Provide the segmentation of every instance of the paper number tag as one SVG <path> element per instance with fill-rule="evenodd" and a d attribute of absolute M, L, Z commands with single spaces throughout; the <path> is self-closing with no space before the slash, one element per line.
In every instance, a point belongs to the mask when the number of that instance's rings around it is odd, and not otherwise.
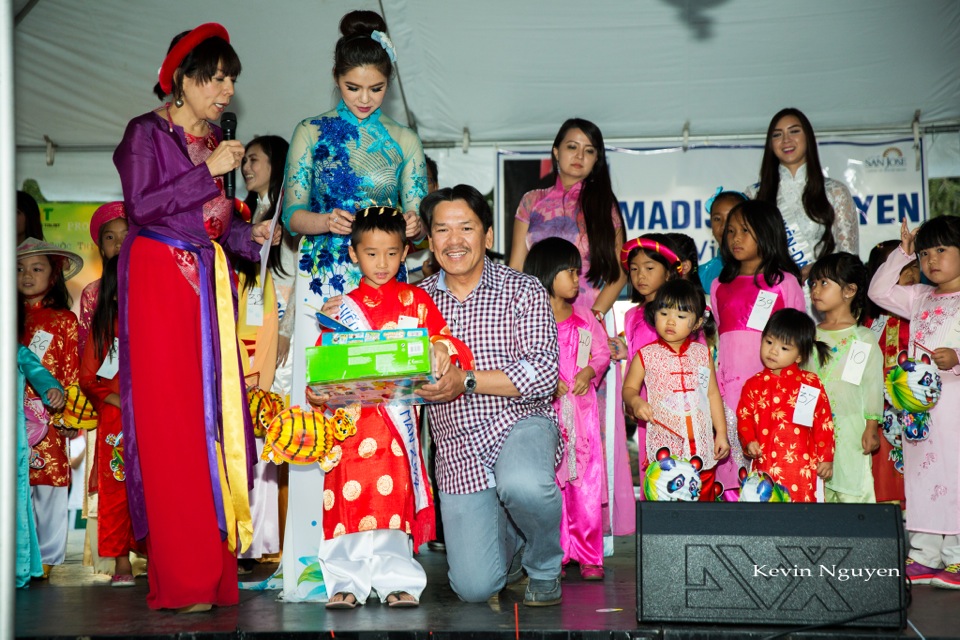
<path fill-rule="evenodd" d="M 868 359 L 870 347 L 869 344 L 858 340 L 854 340 L 848 352 L 841 378 L 844 381 L 855 385 L 859 385 Z"/>
<path fill-rule="evenodd" d="M 259 287 L 251 287 L 248 292 L 246 311 L 246 324 L 249 326 L 262 326 L 264 314 L 264 302 L 263 289 Z"/>
<path fill-rule="evenodd" d="M 28 347 L 41 361 L 49 347 L 54 335 L 43 330 L 38 330 L 32 338 Z"/>
<path fill-rule="evenodd" d="M 872 332 L 876 335 L 878 342 L 884 334 L 888 317 L 887 315 L 879 315 L 873 322 L 870 328 Z"/>
<path fill-rule="evenodd" d="M 397 328 L 402 329 L 414 329 L 419 327 L 419 321 L 417 317 L 405 316 L 401 315 L 398 319 Z"/>
<path fill-rule="evenodd" d="M 793 419 L 793 423 L 803 426 L 812 427 L 813 423 L 814 411 L 816 407 L 818 398 L 820 394 L 821 390 L 802 383 L 798 394 Z"/>
<path fill-rule="evenodd" d="M 578 327 L 578 343 L 576 363 L 577 368 L 581 370 L 589 365 L 592 341 L 592 332 Z"/>
<path fill-rule="evenodd" d="M 705 394 L 709 388 L 710 372 L 710 368 L 708 367 L 702 366 L 698 368 L 698 386 Z"/>
<path fill-rule="evenodd" d="M 109 380 L 115 377 L 119 370 L 119 338 L 115 338 L 113 345 L 107 356 L 96 373 L 98 377 Z"/>
<path fill-rule="evenodd" d="M 709 391 L 710 369 L 711 368 L 702 366 L 698 368 L 698 381 L 699 396 L 702 403 L 702 407 L 709 416 Z"/>
<path fill-rule="evenodd" d="M 776 293 L 764 290 L 759 290 L 746 326 L 761 332 L 764 328 L 773 310 L 774 305 L 778 297 Z"/>

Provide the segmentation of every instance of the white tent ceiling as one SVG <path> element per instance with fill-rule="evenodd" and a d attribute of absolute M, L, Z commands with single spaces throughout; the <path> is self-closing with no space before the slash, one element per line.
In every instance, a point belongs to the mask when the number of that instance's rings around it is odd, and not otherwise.
<path fill-rule="evenodd" d="M 608 139 L 678 136 L 688 120 L 692 136 L 762 133 L 771 114 L 783 106 L 797 106 L 806 112 L 818 130 L 908 128 L 917 108 L 923 125 L 960 123 L 960 3 L 955 0 L 809 0 L 787 2 L 766 0 L 537 0 L 390 0 L 354 2 L 339 0 L 162 0 L 14 0 L 14 11 L 22 15 L 15 29 L 16 144 L 22 153 L 41 148 L 46 134 L 60 149 L 109 150 L 118 142 L 128 119 L 157 105 L 151 89 L 171 36 L 205 21 L 220 21 L 227 27 L 244 66 L 233 107 L 239 116 L 241 140 L 263 132 L 288 136 L 297 120 L 329 109 L 337 101 L 330 73 L 339 17 L 352 8 L 370 8 L 383 12 L 398 50 L 400 83 L 394 84 L 385 109 L 402 122 L 409 113 L 426 145 L 459 144 L 467 127 L 474 143 L 507 143 L 523 140 L 550 140 L 563 119 L 577 114 L 597 122 Z"/>
<path fill-rule="evenodd" d="M 424 141 L 458 141 L 467 126 L 475 140 L 494 141 L 553 137 L 559 122 L 575 112 L 598 122 L 608 137 L 676 135 L 688 119 L 695 134 L 755 132 L 764 128 L 769 114 L 790 103 L 805 109 L 819 128 L 865 128 L 908 124 L 919 107 L 923 122 L 960 121 L 960 4 L 954 0 L 808 0 L 788 3 L 757 0 L 527 1 L 384 0 L 381 5 L 399 52 L 399 72 L 409 107 Z M 244 66 L 236 106 L 245 131 L 288 131 L 299 118 L 327 109 L 334 100 L 330 69 L 339 16 L 357 6 L 380 9 L 379 3 L 303 0 L 213 2 L 192 0 L 38 0 L 15 30 L 17 145 L 40 145 L 44 133 L 60 145 L 115 145 L 128 118 L 154 106 L 151 89 L 171 35 L 204 21 L 217 20 L 227 25 Z M 397 90 L 392 91 L 392 112 L 405 119 Z"/>

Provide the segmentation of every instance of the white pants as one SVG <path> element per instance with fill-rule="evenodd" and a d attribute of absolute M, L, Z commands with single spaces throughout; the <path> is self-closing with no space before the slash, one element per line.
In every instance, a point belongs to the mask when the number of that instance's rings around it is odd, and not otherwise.
<path fill-rule="evenodd" d="M 69 486 L 57 487 L 46 485 L 33 485 L 31 489 L 36 525 L 42 563 L 48 565 L 58 565 L 64 562 L 67 544 L 68 520 L 68 508 Z"/>
<path fill-rule="evenodd" d="M 402 530 L 374 530 L 349 534 L 322 541 L 319 550 L 319 561 L 328 598 L 339 592 L 353 593 L 359 603 L 363 604 L 374 588 L 382 603 L 392 592 L 403 591 L 409 593 L 418 600 L 426 585 L 426 574 L 423 568 L 413 557 L 410 537 Z"/>
<path fill-rule="evenodd" d="M 908 535 L 910 548 L 908 556 L 918 563 L 936 569 L 949 565 L 960 563 L 960 536 L 954 535 L 944 535 L 916 532 L 910 531 Z"/>

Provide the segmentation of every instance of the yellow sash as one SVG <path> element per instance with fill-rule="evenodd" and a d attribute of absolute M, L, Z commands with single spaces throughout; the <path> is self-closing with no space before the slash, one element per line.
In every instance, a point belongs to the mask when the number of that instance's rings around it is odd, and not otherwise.
<path fill-rule="evenodd" d="M 252 541 L 253 531 L 249 502 L 246 460 L 246 442 L 244 428 L 244 415 L 247 411 L 237 350 L 244 353 L 236 332 L 230 273 L 226 257 L 220 245 L 214 241 L 215 255 L 215 292 L 220 342 L 221 384 L 223 439 L 222 443 L 217 443 L 217 456 L 229 546 L 231 552 L 236 552 L 238 531 L 241 552 L 246 551 Z"/>

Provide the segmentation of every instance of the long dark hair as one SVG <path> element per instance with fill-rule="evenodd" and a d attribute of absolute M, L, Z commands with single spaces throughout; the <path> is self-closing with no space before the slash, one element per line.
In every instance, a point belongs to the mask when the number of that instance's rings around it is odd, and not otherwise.
<path fill-rule="evenodd" d="M 365 10 L 356 10 L 345 14 L 338 25 L 341 35 L 335 47 L 333 74 L 335 81 L 354 68 L 370 65 L 376 68 L 389 81 L 393 71 L 393 64 L 387 52 L 382 45 L 371 37 L 374 30 L 386 33 L 387 27 L 383 18 L 377 12 Z"/>
<path fill-rule="evenodd" d="M 558 150 L 566 134 L 572 129 L 580 129 L 587 137 L 597 152 L 596 161 L 589 175 L 584 179 L 579 198 L 580 207 L 583 214 L 590 254 L 590 268 L 584 277 L 595 286 L 616 281 L 621 273 L 616 247 L 616 229 L 611 216 L 612 210 L 619 217 L 621 230 L 624 226 L 618 202 L 612 188 L 602 133 L 595 123 L 579 118 L 571 118 L 563 123 L 553 143 L 553 149 Z M 556 155 L 552 153 L 553 181 L 559 176 L 559 167 Z"/>
<path fill-rule="evenodd" d="M 850 302 L 850 309 L 852 314 L 857 320 L 857 325 L 863 325 L 866 317 L 863 312 L 868 300 L 867 291 L 869 282 L 867 268 L 859 257 L 847 252 L 838 252 L 818 259 L 812 266 L 808 280 L 813 281 L 823 279 L 831 280 L 839 285 L 842 289 L 848 285 L 856 286 L 856 292 Z"/>
<path fill-rule="evenodd" d="M 706 294 L 699 276 L 698 260 L 699 256 L 696 242 L 689 235 L 679 232 L 668 232 L 666 234 L 670 239 L 676 249 L 677 254 L 681 261 L 689 261 L 691 265 L 691 270 L 686 274 L 681 277 L 692 282 L 701 293 Z"/>
<path fill-rule="evenodd" d="M 95 354 L 99 355 L 103 354 L 112 347 L 116 336 L 115 331 L 115 324 L 118 318 L 118 285 L 117 268 L 120 256 L 115 256 L 104 263 L 97 303 L 92 317 L 90 334 L 94 342 Z"/>
<path fill-rule="evenodd" d="M 548 237 L 534 244 L 530 249 L 524 261 L 523 272 L 535 276 L 547 291 L 552 298 L 555 294 L 553 284 L 557 275 L 565 270 L 573 268 L 580 270 L 582 266 L 582 259 L 577 247 L 567 240 L 557 237 Z"/>
<path fill-rule="evenodd" d="M 34 198 L 29 194 L 23 191 L 17 190 L 17 211 L 23 213 L 25 220 L 25 238 L 33 238 L 44 241 L 41 215 L 38 204 Z"/>
<path fill-rule="evenodd" d="M 804 312 L 791 308 L 784 308 L 773 313 L 768 320 L 762 333 L 763 337 L 769 335 L 786 344 L 797 347 L 801 359 L 800 366 L 804 365 L 815 351 L 821 367 L 825 365 L 831 356 L 830 347 L 824 342 L 816 339 L 816 325 L 813 319 Z"/>
<path fill-rule="evenodd" d="M 262 150 L 271 168 L 268 196 L 271 208 L 275 209 L 280 199 L 280 194 L 283 186 L 286 156 L 290 144 L 284 139 L 273 134 L 255 138 L 247 144 L 247 150 L 256 145 Z M 239 256 L 234 255 L 231 260 L 235 271 L 243 277 L 243 291 L 248 290 L 254 283 L 259 274 L 260 264 Z M 281 244 L 271 247 L 268 258 L 268 269 L 279 276 L 289 276 L 282 264 L 282 245 L 292 240 L 284 225 L 280 224 L 282 237 Z M 250 191 L 245 200 L 246 205 L 255 213 L 258 205 L 258 194 Z M 264 219 L 272 219 L 273 215 L 269 215 Z"/>
<path fill-rule="evenodd" d="M 836 244 L 832 229 L 837 214 L 826 197 L 825 181 L 819 157 L 815 135 L 811 124 L 807 117 L 799 110 L 791 107 L 783 109 L 774 115 L 768 126 L 760 173 L 760 186 L 755 199 L 767 202 L 776 206 L 780 176 L 779 172 L 780 162 L 772 148 L 772 134 L 778 122 L 786 116 L 793 116 L 798 119 L 805 136 L 806 146 L 806 183 L 802 196 L 803 208 L 809 218 L 824 227 L 823 235 L 815 247 L 815 255 L 829 255 L 834 251 Z"/>
<path fill-rule="evenodd" d="M 216 74 L 219 66 L 227 77 L 236 78 L 240 73 L 242 68 L 239 58 L 230 43 L 219 37 L 211 37 L 203 41 L 187 54 L 173 74 L 172 98 L 176 99 L 182 97 L 183 89 L 183 77 L 189 77 L 199 84 L 204 84 L 210 81 Z M 168 95 L 163 90 L 158 81 L 153 90 L 161 101 Z M 173 38 L 168 49 L 168 53 L 190 30 L 181 33 Z"/>
<path fill-rule="evenodd" d="M 761 262 L 754 279 L 762 273 L 767 286 L 772 286 L 781 282 L 787 273 L 792 274 L 800 282 L 800 271 L 790 256 L 782 216 L 776 206 L 763 201 L 751 200 L 736 205 L 730 212 L 727 219 L 721 251 L 724 266 L 718 278 L 721 283 L 730 283 L 739 275 L 740 263 L 733 255 L 728 246 L 726 238 L 726 231 L 734 217 L 740 217 L 750 230 L 756 242 Z"/>
<path fill-rule="evenodd" d="M 53 281 L 49 290 L 41 301 L 42 307 L 58 310 L 69 310 L 72 305 L 72 299 L 65 284 L 64 275 L 64 267 L 67 259 L 63 257 L 49 254 L 38 254 L 47 259 L 51 267 L 51 277 Z"/>

